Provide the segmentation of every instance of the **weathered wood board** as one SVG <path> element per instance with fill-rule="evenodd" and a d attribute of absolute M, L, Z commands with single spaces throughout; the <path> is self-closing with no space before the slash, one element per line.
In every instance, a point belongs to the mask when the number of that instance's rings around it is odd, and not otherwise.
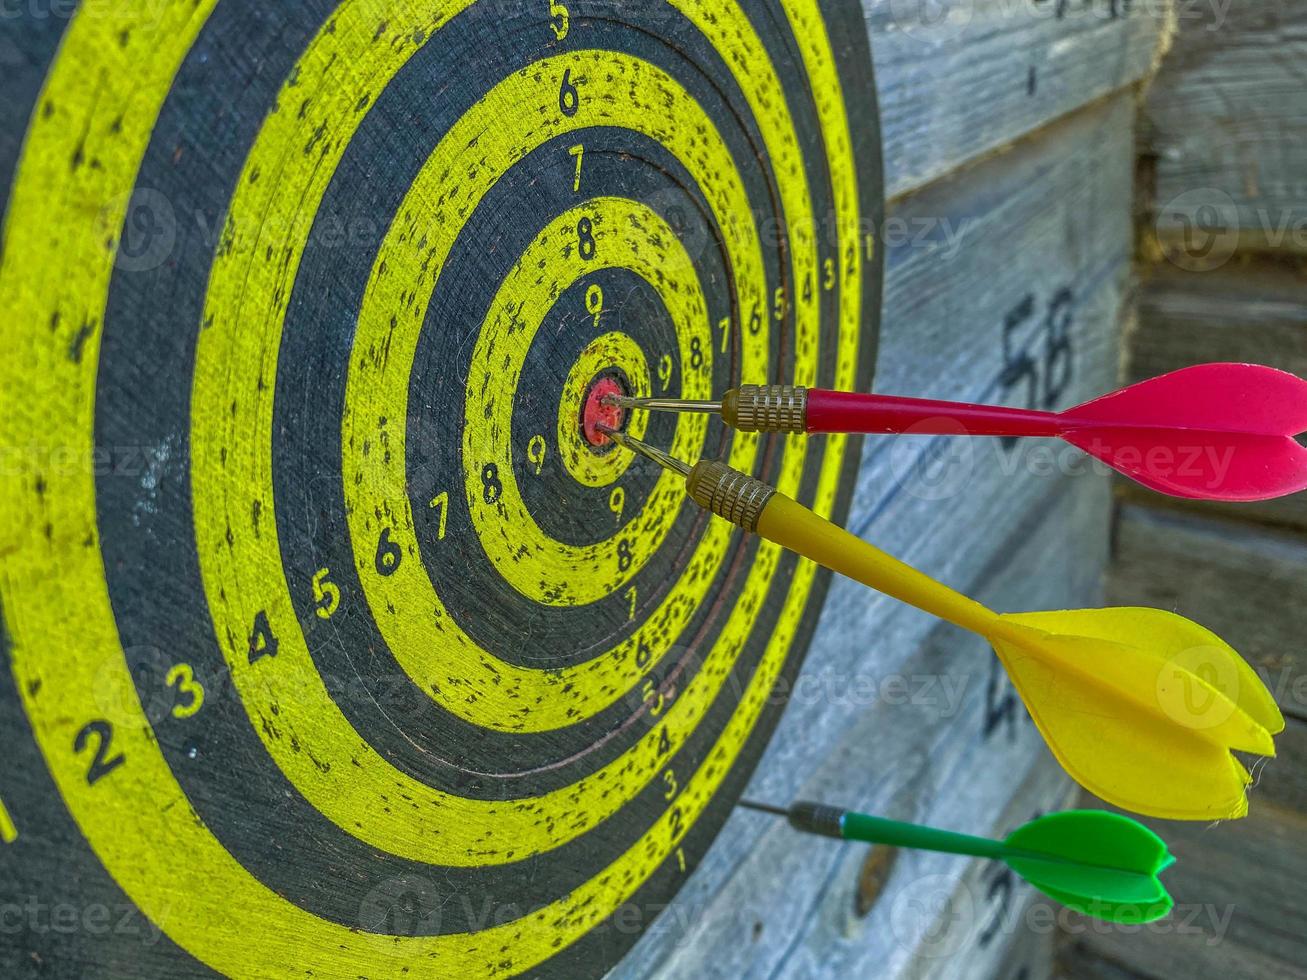
<path fill-rule="evenodd" d="M 1164 260 L 1146 269 L 1139 297 L 1138 328 L 1130 334 L 1128 379 L 1140 380 L 1195 364 L 1220 361 L 1242 361 L 1266 364 L 1307 377 L 1307 274 L 1299 257 L 1239 253 L 1223 268 L 1209 271 L 1191 271 Z M 1274 500 L 1251 503 L 1190 502 L 1176 499 L 1167 503 L 1207 515 L 1222 514 L 1232 518 L 1307 531 L 1307 493 Z M 1155 504 L 1156 496 L 1122 480 L 1122 490 L 1130 500 Z"/>
<path fill-rule="evenodd" d="M 1129 380 L 1140 380 L 1196 363 L 1243 360 L 1271 365 L 1307 377 L 1307 266 L 1294 257 L 1279 262 L 1242 254 L 1221 270 L 1209 272 L 1188 271 L 1164 262 L 1145 270 L 1139 305 L 1140 329 L 1130 340 Z"/>
<path fill-rule="evenodd" d="M 876 64 L 882 118 L 887 195 L 892 200 L 953 172 L 978 157 L 1001 150 L 1052 121 L 1144 78 L 1154 66 L 1172 31 L 1174 3 L 1120 3 L 1110 0 L 1067 3 L 1062 0 L 952 0 L 940 4 L 897 0 L 862 0 Z"/>
<path fill-rule="evenodd" d="M 1104 928 L 1074 915 L 1058 960 L 1063 975 L 1074 980 L 1121 977 L 1167 980 L 1174 977 L 1223 978 L 1230 980 L 1304 980 L 1307 968 L 1302 959 L 1302 883 L 1307 873 L 1307 850 L 1302 847 L 1307 821 L 1301 813 L 1264 804 L 1243 820 L 1210 826 L 1178 824 L 1152 825 L 1165 835 L 1178 862 L 1165 876 L 1177 907 L 1169 918 L 1142 928 Z"/>
<path fill-rule="evenodd" d="M 1134 381 L 1206 361 L 1252 361 L 1307 375 L 1307 182 L 1307 115 L 1301 67 L 1307 48 L 1307 10 L 1286 0 L 1254 0 L 1240 4 L 1180 4 L 1175 43 L 1150 89 L 1140 118 L 1139 246 L 1142 263 L 1137 319 L 1128 336 L 1127 378 Z M 1092 980 L 1305 977 L 1301 905 L 1307 789 L 1307 683 L 1302 652 L 1304 584 L 1307 570 L 1307 496 L 1249 504 L 1202 503 L 1157 497 L 1121 480 L 1108 601 L 1141 602 L 1186 614 L 1220 633 L 1256 667 L 1285 713 L 1287 729 L 1277 737 L 1277 757 L 1257 766 L 1247 819 L 1208 826 L 1153 822 L 1179 859 L 1165 878 L 1178 906 L 1170 918 L 1143 929 L 1100 928 L 1081 919 L 1070 924 L 1059 952 L 1058 976 Z"/>
<path fill-rule="evenodd" d="M 1307 104 L 1302 97 L 1302 66 L 1307 58 L 1307 7 L 1293 0 L 1251 0 L 1235 3 L 1186 2 L 1178 4 L 1178 34 L 1150 92 L 1141 119 L 1141 151 L 1156 203 L 1153 215 L 1162 248 L 1187 267 L 1200 268 L 1222 264 L 1238 249 L 1307 252 Z"/>

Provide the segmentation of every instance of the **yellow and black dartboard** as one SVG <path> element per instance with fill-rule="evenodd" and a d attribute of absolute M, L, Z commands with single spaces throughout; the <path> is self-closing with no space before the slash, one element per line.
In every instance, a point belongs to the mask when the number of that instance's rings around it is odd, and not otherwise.
<path fill-rule="evenodd" d="M 615 964 L 691 873 L 732 807 L 772 728 L 819 611 L 826 580 L 811 566 L 696 509 L 672 477 L 635 461 L 594 430 L 607 392 L 705 397 L 744 381 L 868 388 L 879 320 L 881 187 L 876 100 L 861 6 L 854 0 L 84 0 L 66 17 L 48 3 L 0 20 L 3 230 L 0 282 L 0 736 L 0 953 L 4 975 L 357 977 L 597 974 Z M 682 458 L 721 457 L 837 519 L 845 512 L 858 447 L 842 438 L 785 441 L 730 432 L 703 416 L 616 419 Z"/>

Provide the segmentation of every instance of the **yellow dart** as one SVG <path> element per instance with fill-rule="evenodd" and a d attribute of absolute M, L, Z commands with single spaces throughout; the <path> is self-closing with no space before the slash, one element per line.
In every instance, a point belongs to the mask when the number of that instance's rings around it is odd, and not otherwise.
<path fill-rule="evenodd" d="M 1256 672 L 1217 635 L 1181 616 L 1147 607 L 999 614 L 951 589 L 840 528 L 766 484 L 714 460 L 689 465 L 626 434 L 603 427 L 615 442 L 685 476 L 687 494 L 703 508 L 832 570 L 989 639 L 1050 749 L 1073 778 L 1102 799 L 1136 813 L 1168 819 L 1210 820 L 1242 817 L 1247 811 L 1248 771 L 1231 755 L 1232 750 L 1273 757 L 1272 735 L 1284 730 L 1283 716 Z"/>

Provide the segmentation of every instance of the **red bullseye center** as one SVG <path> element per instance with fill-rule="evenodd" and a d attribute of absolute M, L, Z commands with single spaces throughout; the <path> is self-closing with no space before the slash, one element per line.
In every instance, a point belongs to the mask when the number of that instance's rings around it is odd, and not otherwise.
<path fill-rule="evenodd" d="M 626 394 L 617 380 L 611 377 L 600 377 L 593 382 L 588 391 L 583 405 L 581 422 L 585 438 L 589 444 L 595 447 L 603 447 L 610 444 L 608 437 L 598 429 L 599 424 L 615 430 L 620 430 L 625 419 L 625 409 L 604 401 L 610 396 L 620 396 Z"/>

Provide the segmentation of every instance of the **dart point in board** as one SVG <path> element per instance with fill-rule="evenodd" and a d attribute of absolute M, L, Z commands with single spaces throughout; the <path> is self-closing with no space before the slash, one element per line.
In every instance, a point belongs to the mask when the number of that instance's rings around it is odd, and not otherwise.
<path fill-rule="evenodd" d="M 1307 430 L 1307 382 L 1288 372 L 1253 364 L 1217 363 L 1194 366 L 1144 381 L 1058 413 L 994 406 L 776 385 L 744 385 L 726 392 L 720 401 L 614 397 L 611 404 L 633 410 L 718 413 L 727 424 L 740 430 L 802 434 L 835 433 L 1058 437 L 1155 492 L 1184 498 L 1244 502 L 1274 499 L 1307 489 L 1307 448 L 1296 439 Z"/>
<path fill-rule="evenodd" d="M 623 388 L 616 378 L 605 374 L 595 378 L 585 393 L 581 410 L 581 427 L 586 443 L 595 448 L 606 446 L 610 442 L 604 433 L 604 429 L 621 429 L 627 413 L 621 394 Z"/>
<path fill-rule="evenodd" d="M 622 432 L 602 430 L 619 445 L 685 477 L 687 495 L 702 508 L 829 569 L 988 639 L 1049 747 L 1067 772 L 1089 791 L 1126 810 L 1155 817 L 1188 820 L 1230 819 L 1245 816 L 1251 777 L 1231 752 L 1275 756 L 1273 736 L 1284 730 L 1285 721 L 1271 693 L 1251 666 L 1217 635 L 1184 617 L 1158 609 L 1135 607 L 998 614 L 840 528 L 766 484 L 714 460 L 691 465 Z"/>

